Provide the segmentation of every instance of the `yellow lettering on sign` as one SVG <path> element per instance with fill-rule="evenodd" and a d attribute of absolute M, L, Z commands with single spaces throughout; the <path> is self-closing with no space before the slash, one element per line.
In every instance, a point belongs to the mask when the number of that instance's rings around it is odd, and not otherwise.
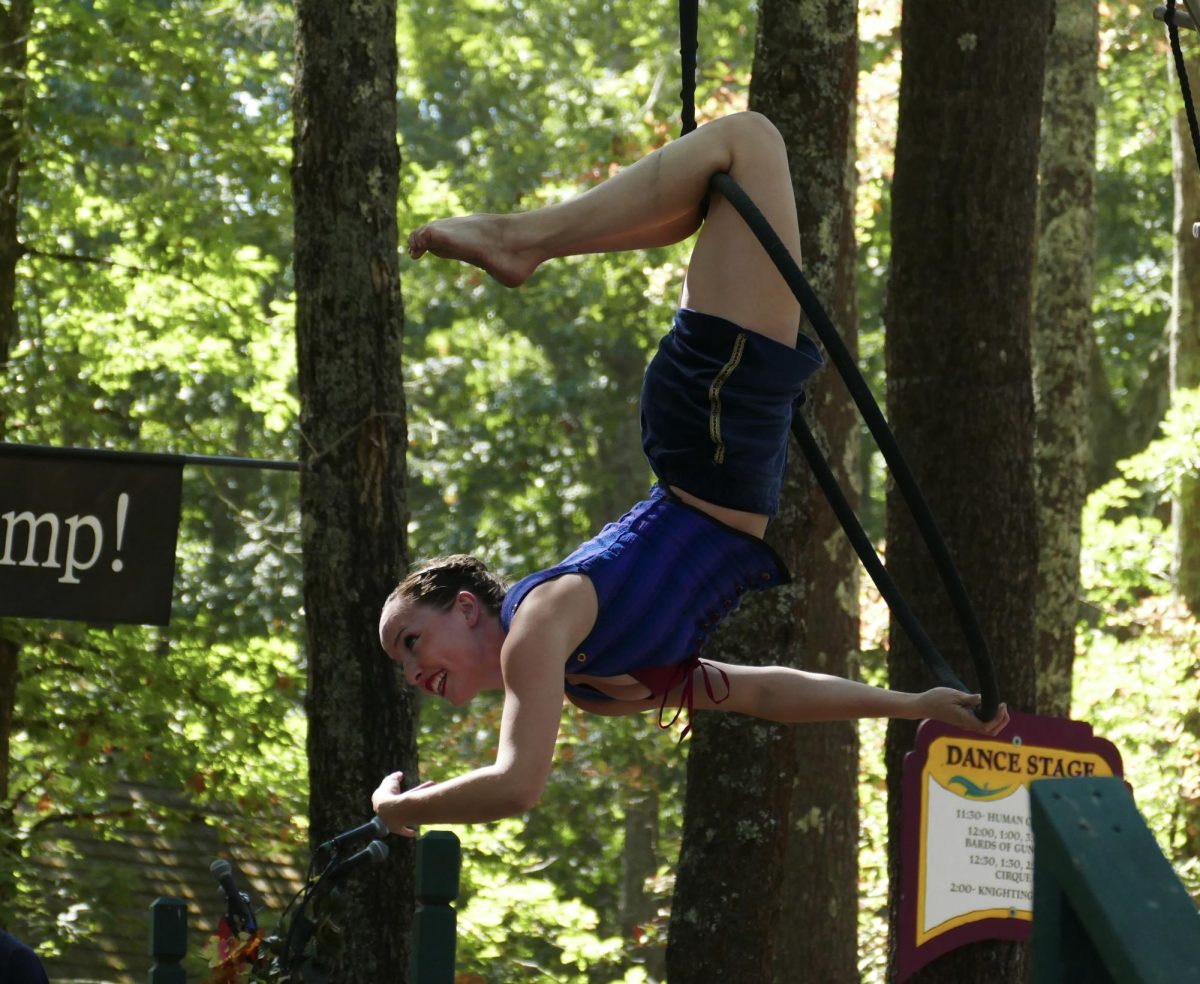
<path fill-rule="evenodd" d="M 999 798 L 1011 792 L 1016 785 L 1027 785 L 1033 779 L 1104 775 L 1112 775 L 1111 770 L 1105 760 L 1095 753 L 1066 751 L 1033 746 L 1004 744 L 965 737 L 941 737 L 932 741 L 925 772 L 944 788 L 973 801 L 986 801 Z"/>

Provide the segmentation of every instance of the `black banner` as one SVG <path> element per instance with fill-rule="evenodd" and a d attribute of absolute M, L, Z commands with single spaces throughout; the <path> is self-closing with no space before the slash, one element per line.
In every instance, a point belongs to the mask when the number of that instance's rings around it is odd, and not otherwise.
<path fill-rule="evenodd" d="M 167 625 L 170 618 L 181 495 L 183 461 L 132 455 L 43 455 L 7 446 L 0 455 L 0 616 L 74 620 L 87 622 Z"/>

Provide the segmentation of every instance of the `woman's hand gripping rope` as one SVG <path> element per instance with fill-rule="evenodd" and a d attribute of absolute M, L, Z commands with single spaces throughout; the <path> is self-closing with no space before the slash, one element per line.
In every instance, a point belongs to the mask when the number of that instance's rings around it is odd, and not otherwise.
<path fill-rule="evenodd" d="M 980 694 L 967 694 L 947 687 L 938 687 L 917 695 L 917 704 L 920 717 L 939 721 L 991 737 L 1003 730 L 1009 722 L 1009 715 L 1006 704 L 1000 703 L 996 716 L 990 721 L 984 722 L 979 720 L 975 713 L 982 700 Z"/>

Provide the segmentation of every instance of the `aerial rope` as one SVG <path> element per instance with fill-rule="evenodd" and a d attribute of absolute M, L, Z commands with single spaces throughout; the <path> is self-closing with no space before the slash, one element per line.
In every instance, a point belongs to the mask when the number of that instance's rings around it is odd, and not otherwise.
<path fill-rule="evenodd" d="M 892 432 L 844 342 L 796 262 L 758 208 L 730 175 L 720 172 L 712 177 L 709 188 L 720 194 L 739 212 L 791 289 L 842 378 L 881 451 L 926 544 L 960 623 L 976 672 L 982 701 L 976 713 L 984 722 L 992 719 L 998 711 L 999 699 L 995 674 L 986 641 L 971 601 L 941 533 Z M 941 685 L 969 692 L 940 654 L 897 588 L 841 489 L 802 413 L 796 408 L 791 429 L 817 481 L 873 582 L 932 674 Z M 682 76 L 682 134 L 696 128 L 694 105 L 699 0 L 679 0 Z"/>
<path fill-rule="evenodd" d="M 1177 76 L 1180 86 L 1194 154 L 1200 168 L 1200 125 L 1197 120 L 1197 116 L 1179 36 L 1179 27 L 1186 27 L 1195 30 L 1200 30 L 1200 16 L 1192 0 L 1184 0 L 1186 12 L 1177 10 L 1176 0 L 1169 0 L 1168 4 L 1155 9 L 1154 16 L 1166 24 Z M 1194 223 L 1192 232 L 1194 237 L 1200 238 L 1200 223 Z"/>

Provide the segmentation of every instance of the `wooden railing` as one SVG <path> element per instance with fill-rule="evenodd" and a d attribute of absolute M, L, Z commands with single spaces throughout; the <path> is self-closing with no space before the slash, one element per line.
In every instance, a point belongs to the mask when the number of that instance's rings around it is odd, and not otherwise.
<path fill-rule="evenodd" d="M 1091 984 L 1177 984 L 1184 981 L 1200 981 L 1200 912 L 1154 839 L 1123 780 L 1113 777 L 1089 777 L 1035 781 L 1030 784 L 1031 818 L 1035 841 L 1033 940 L 1033 984 L 1080 982 Z"/>

